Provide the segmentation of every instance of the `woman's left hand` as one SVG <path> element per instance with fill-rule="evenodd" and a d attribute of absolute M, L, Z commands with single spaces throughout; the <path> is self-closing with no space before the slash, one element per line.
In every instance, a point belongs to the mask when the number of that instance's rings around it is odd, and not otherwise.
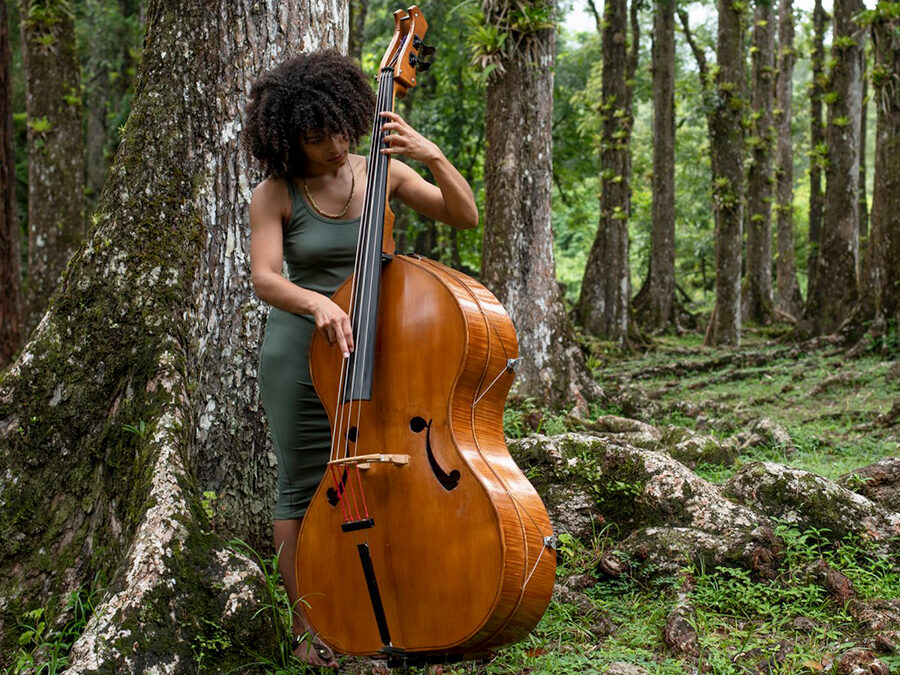
<path fill-rule="evenodd" d="M 388 155 L 403 154 L 409 158 L 426 164 L 440 157 L 442 153 L 438 147 L 415 130 L 395 112 L 381 112 L 381 116 L 389 120 L 382 126 L 382 130 L 390 132 L 384 135 L 384 142 L 387 147 L 383 148 L 381 152 Z"/>

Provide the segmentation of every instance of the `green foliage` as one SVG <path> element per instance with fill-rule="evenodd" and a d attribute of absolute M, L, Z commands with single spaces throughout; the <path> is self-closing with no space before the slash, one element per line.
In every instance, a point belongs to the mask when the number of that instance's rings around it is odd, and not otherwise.
<path fill-rule="evenodd" d="M 842 50 L 854 47 L 857 45 L 856 41 L 853 37 L 849 36 L 842 36 L 844 35 L 834 38 L 832 43 L 834 48 L 838 50 Z"/>
<path fill-rule="evenodd" d="M 101 591 L 99 577 L 95 576 L 93 582 L 87 587 L 82 586 L 70 593 L 63 611 L 59 612 L 53 608 L 53 604 L 46 607 L 38 607 L 25 612 L 19 627 L 18 643 L 20 648 L 11 667 L 7 672 L 11 675 L 53 675 L 63 672 L 67 665 L 69 652 L 90 618 L 99 599 Z"/>
<path fill-rule="evenodd" d="M 43 134 L 49 132 L 53 127 L 53 123 L 46 117 L 39 117 L 41 118 L 28 119 L 28 127 L 36 134 Z"/>

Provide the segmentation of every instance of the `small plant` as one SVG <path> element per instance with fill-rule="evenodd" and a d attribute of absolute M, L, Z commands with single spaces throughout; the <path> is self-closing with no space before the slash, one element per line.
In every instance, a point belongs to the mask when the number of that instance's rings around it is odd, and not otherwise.
<path fill-rule="evenodd" d="M 69 594 L 66 606 L 69 617 L 57 631 L 52 626 L 55 620 L 44 606 L 25 612 L 19 627 L 21 631 L 18 638 L 20 647 L 9 675 L 31 674 L 42 675 L 53 675 L 63 672 L 67 666 L 68 654 L 92 615 L 100 594 L 99 577 L 95 576 L 89 587 L 80 587 Z"/>
<path fill-rule="evenodd" d="M 144 420 L 140 420 L 137 425 L 125 424 L 122 425 L 123 430 L 129 433 L 136 435 L 142 439 L 145 439 L 147 432 L 147 426 Z"/>

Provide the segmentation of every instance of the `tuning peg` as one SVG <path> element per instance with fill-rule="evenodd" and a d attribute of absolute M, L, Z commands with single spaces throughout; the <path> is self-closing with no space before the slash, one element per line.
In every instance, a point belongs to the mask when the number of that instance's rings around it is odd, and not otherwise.
<path fill-rule="evenodd" d="M 409 63 L 420 72 L 425 72 L 432 65 L 432 61 L 426 61 L 423 59 L 418 57 L 410 51 L 409 58 Z"/>
<path fill-rule="evenodd" d="M 436 47 L 432 46 L 428 46 L 423 44 L 419 51 L 420 57 L 427 57 L 432 55 L 436 51 Z"/>

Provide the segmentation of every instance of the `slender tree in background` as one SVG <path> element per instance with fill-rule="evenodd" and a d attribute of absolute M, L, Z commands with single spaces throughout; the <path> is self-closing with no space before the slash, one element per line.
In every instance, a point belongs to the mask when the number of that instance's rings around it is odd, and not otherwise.
<path fill-rule="evenodd" d="M 794 318 L 799 318 L 804 308 L 796 273 L 794 244 L 793 197 L 793 151 L 791 122 L 792 118 L 792 82 L 795 53 L 794 46 L 794 22 L 792 0 L 781 0 L 778 15 L 778 59 L 775 89 L 775 108 L 774 115 L 777 138 L 776 161 L 775 160 L 777 242 L 775 303 L 778 310 Z"/>
<path fill-rule="evenodd" d="M 19 357 L 0 382 L 0 452 L 0 532 L 16 534 L 0 538 L 0 667 L 10 665 L 25 610 L 43 605 L 49 617 L 57 603 L 96 578 L 105 586 L 92 617 L 68 657 L 68 672 L 195 672 L 200 668 L 225 673 L 254 653 L 270 655 L 279 637 L 263 604 L 265 582 L 258 567 L 211 532 L 213 526 L 228 538 L 237 536 L 263 551 L 269 547 L 276 472 L 259 405 L 255 373 L 265 309 L 252 293 L 248 255 L 250 188 L 261 176 L 248 170 L 238 137 L 251 82 L 293 50 L 346 45 L 346 3 L 333 1 L 150 0 L 145 45 L 132 111 L 99 205 L 91 235 L 70 262 L 56 299 Z M 204 490 L 216 493 L 211 523 L 201 503 Z M 196 647 L 211 639 L 219 646 L 205 652 Z"/>
<path fill-rule="evenodd" d="M 629 156 L 630 151 L 631 121 L 628 108 L 630 86 L 627 80 L 627 58 L 628 0 L 607 0 L 604 4 L 602 43 L 603 47 L 601 117 L 600 180 L 600 219 L 598 229 L 587 261 L 577 308 L 579 320 L 587 332 L 598 337 L 628 345 L 630 310 L 630 271 L 628 257 L 628 220 L 630 203 Z"/>
<path fill-rule="evenodd" d="M 767 324 L 773 319 L 774 303 L 772 280 L 771 219 L 772 185 L 772 149 L 774 145 L 773 107 L 774 53 L 775 24 L 772 0 L 757 0 L 753 18 L 751 58 L 750 127 L 747 141 L 750 151 L 747 187 L 748 227 L 746 253 L 747 282 L 745 303 L 748 318 L 760 324 Z"/>
<path fill-rule="evenodd" d="M 484 0 L 485 20 L 507 36 L 504 51 L 482 54 L 481 63 L 496 65 L 488 79 L 486 116 L 485 205 L 482 280 L 505 306 L 517 328 L 520 354 L 516 392 L 554 406 L 585 399 L 594 386 L 587 373 L 564 310 L 556 278 L 551 225 L 551 120 L 553 93 L 554 33 L 554 3 L 542 0 L 514 3 L 507 0 Z M 530 19 L 528 32 L 514 33 L 509 14 L 522 7 Z"/>
<path fill-rule="evenodd" d="M 141 3 L 131 0 L 120 0 L 116 4 L 106 0 L 83 0 L 76 25 L 81 56 L 84 99 L 85 140 L 84 144 L 86 209 L 88 214 L 93 213 L 120 138 L 120 129 L 124 124 L 133 88 L 142 35 L 140 21 Z"/>
<path fill-rule="evenodd" d="M 885 340 L 890 322 L 900 326 L 900 194 L 900 74 L 900 21 L 895 4 L 881 0 L 871 15 L 874 64 L 872 71 L 872 96 L 877 110 L 874 178 L 869 243 L 864 260 L 861 288 L 861 302 L 852 322 L 853 334 L 855 338 L 867 330 L 875 337 Z"/>
<path fill-rule="evenodd" d="M 822 0 L 815 0 L 813 15 L 813 42 L 810 58 L 812 81 L 809 86 L 810 110 L 810 144 L 811 150 L 810 173 L 809 221 L 809 250 L 807 264 L 807 299 L 814 294 L 821 238 L 822 220 L 824 205 L 824 194 L 822 188 L 822 171 L 826 162 L 825 140 L 822 109 L 822 96 L 828 84 L 824 69 L 824 36 L 827 22 L 829 18 L 822 5 Z"/>
<path fill-rule="evenodd" d="M 59 0 L 21 0 L 22 43 L 26 81 L 26 109 L 28 120 L 28 153 L 29 163 L 28 186 L 28 268 L 26 284 L 26 328 L 29 333 L 41 317 L 68 261 L 82 240 L 84 229 L 84 173 L 80 70 L 75 38 L 74 20 L 70 4 Z"/>
<path fill-rule="evenodd" d="M 868 237 L 869 217 L 868 213 L 866 180 L 867 150 L 866 146 L 867 128 L 868 90 L 867 56 L 865 47 L 860 51 L 861 69 L 861 79 L 860 134 L 858 190 L 859 246 L 858 263 L 860 267 L 857 274 L 861 276 L 861 267 Z"/>
<path fill-rule="evenodd" d="M 349 26 L 348 55 L 354 58 L 357 62 L 361 62 L 362 51 L 365 32 L 366 16 L 367 18 L 369 0 L 349 0 Z"/>
<path fill-rule="evenodd" d="M 815 287 L 808 299 L 804 318 L 797 330 L 798 337 L 833 333 L 853 308 L 858 297 L 857 266 L 859 226 L 858 194 L 861 98 L 861 51 L 864 47 L 864 31 L 854 18 L 865 9 L 861 0 L 835 0 L 833 11 L 832 67 L 829 76 L 829 89 L 825 96 L 828 106 L 827 125 L 825 131 L 827 150 L 825 201 Z"/>
<path fill-rule="evenodd" d="M 742 117 L 747 104 L 743 97 L 744 68 L 743 39 L 745 6 L 733 0 L 718 0 L 717 68 L 714 74 L 709 67 L 704 52 L 693 37 L 686 11 L 678 7 L 678 14 L 687 39 L 696 60 L 706 101 L 706 114 L 709 133 L 712 176 L 712 202 L 715 220 L 716 270 L 716 298 L 705 341 L 709 345 L 738 345 L 740 341 L 741 321 L 741 259 L 744 188 L 743 162 L 744 144 Z"/>
<path fill-rule="evenodd" d="M 654 330 L 663 330 L 675 321 L 676 299 L 675 290 L 675 118 L 674 97 L 675 75 L 675 37 L 674 26 L 675 0 L 656 0 L 654 4 L 654 23 L 652 49 L 653 104 L 654 113 L 653 138 L 652 223 L 648 276 L 634 303 L 641 325 Z"/>
<path fill-rule="evenodd" d="M 15 188 L 15 160 L 13 138 L 10 37 L 6 1 L 0 4 L 0 369 L 8 365 L 20 345 L 22 338 L 24 313 L 21 287 L 19 253 L 19 224 L 16 211 Z"/>

